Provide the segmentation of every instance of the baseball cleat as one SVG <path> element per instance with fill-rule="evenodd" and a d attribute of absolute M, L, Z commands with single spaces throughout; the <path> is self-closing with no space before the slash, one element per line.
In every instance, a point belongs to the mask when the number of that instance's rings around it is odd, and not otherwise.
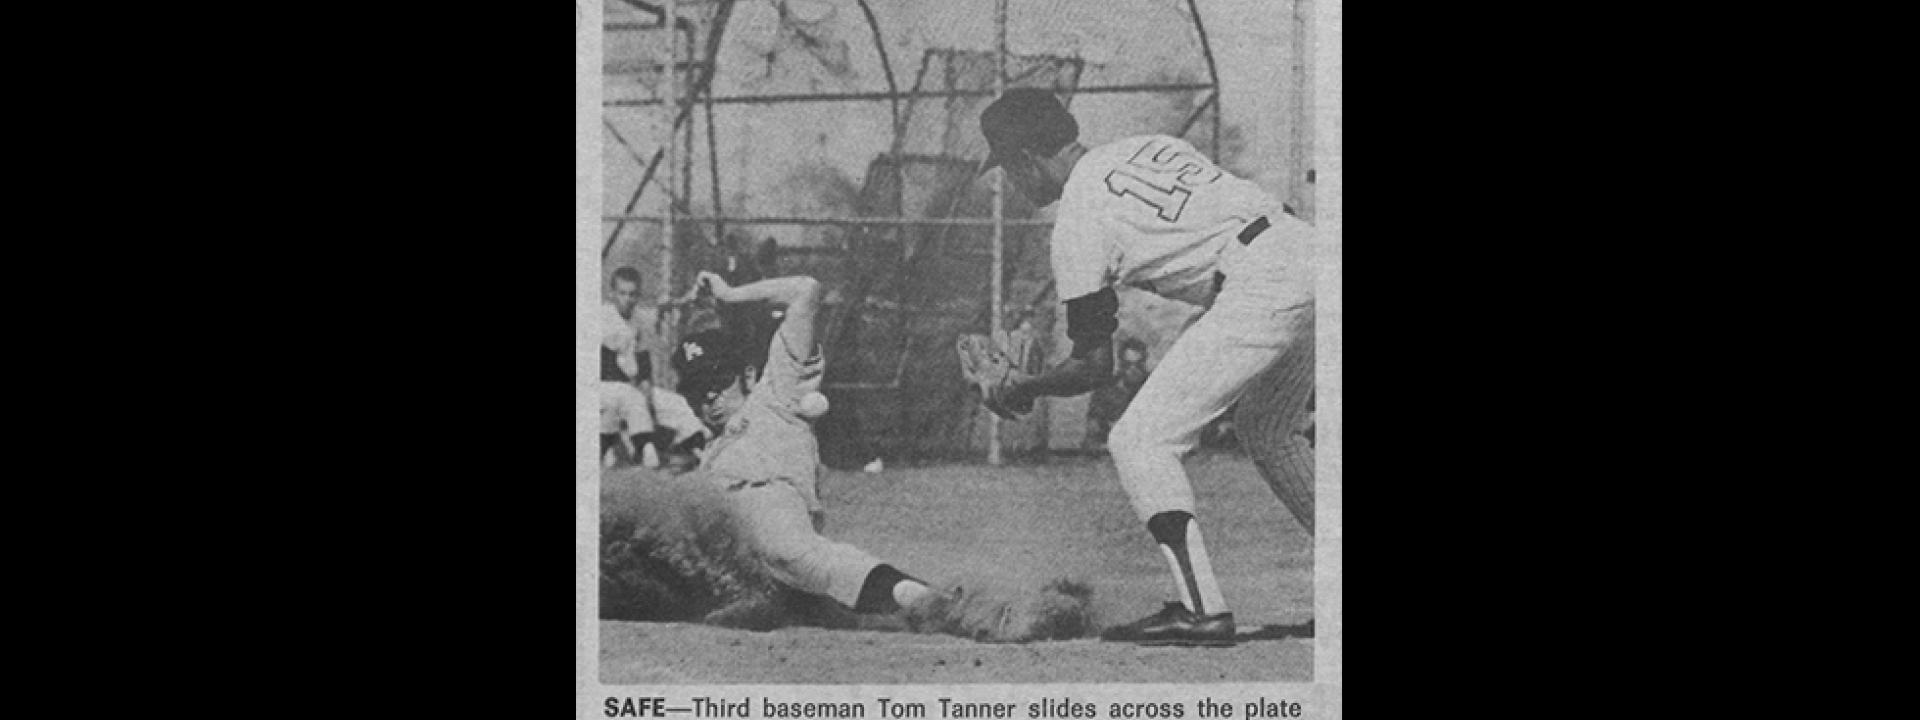
<path fill-rule="evenodd" d="M 1101 635 L 1102 641 L 1117 642 L 1129 642 L 1145 646 L 1228 647 L 1235 645 L 1235 624 L 1231 612 L 1197 617 L 1181 603 L 1168 602 L 1160 612 L 1132 623 L 1107 629 Z"/>

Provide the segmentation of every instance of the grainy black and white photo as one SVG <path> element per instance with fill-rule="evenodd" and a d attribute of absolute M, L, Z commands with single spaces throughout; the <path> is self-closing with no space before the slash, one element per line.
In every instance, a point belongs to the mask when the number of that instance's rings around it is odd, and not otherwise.
<path fill-rule="evenodd" d="M 580 423 L 597 425 L 578 460 L 577 650 L 583 713 L 615 717 L 626 688 L 759 687 L 722 703 L 680 709 L 698 717 L 897 716 L 854 688 L 932 685 L 1009 702 L 1008 708 L 925 706 L 934 717 L 1188 717 L 1192 696 L 1157 698 L 1145 686 L 1231 687 L 1248 715 L 1339 717 L 1339 3 L 1322 0 L 576 0 Z M 1016 686 L 1109 688 L 1075 697 L 1022 695 Z M 1281 690 L 1312 712 L 1287 715 Z"/>

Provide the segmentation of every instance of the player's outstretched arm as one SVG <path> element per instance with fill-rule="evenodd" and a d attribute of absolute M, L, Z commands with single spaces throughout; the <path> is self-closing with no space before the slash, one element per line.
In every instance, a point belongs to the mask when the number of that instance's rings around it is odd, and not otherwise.
<path fill-rule="evenodd" d="M 697 282 L 706 286 L 718 301 L 729 303 L 767 301 L 786 305 L 786 311 L 778 331 L 792 351 L 803 355 L 811 353 L 814 343 L 815 321 L 823 293 L 822 285 L 814 278 L 807 276 L 789 276 L 764 280 L 732 288 L 720 275 L 709 272 L 701 272 Z"/>
<path fill-rule="evenodd" d="M 1074 345 L 1074 353 L 1060 363 L 1038 374 L 1013 382 L 1015 394 L 1010 404 L 1017 404 L 1027 398 L 1043 396 L 1071 396 L 1093 391 L 1110 383 L 1113 377 L 1114 356 L 1110 336 L 1106 340 L 1088 344 L 1076 341 Z"/>
<path fill-rule="evenodd" d="M 1037 375 L 1016 380 L 1013 384 L 1014 395 L 1010 404 L 1019 404 L 1028 399 L 1039 396 L 1069 396 L 1090 392 L 1111 382 L 1115 363 L 1112 336 L 1118 326 L 1117 315 L 1118 297 L 1110 287 L 1095 293 L 1067 301 L 1068 334 L 1073 343 L 1072 352 L 1067 359 Z"/>

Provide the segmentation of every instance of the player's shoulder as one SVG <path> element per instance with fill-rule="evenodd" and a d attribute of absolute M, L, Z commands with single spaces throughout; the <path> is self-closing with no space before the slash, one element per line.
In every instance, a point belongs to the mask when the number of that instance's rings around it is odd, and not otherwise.
<path fill-rule="evenodd" d="M 1103 180 L 1113 171 L 1126 169 L 1127 165 L 1139 163 L 1143 155 L 1157 157 L 1170 150 L 1175 153 L 1198 153 L 1197 149 L 1187 141 L 1176 136 L 1156 134 L 1144 134 L 1121 138 L 1090 148 L 1073 174 L 1092 180 Z"/>
<path fill-rule="evenodd" d="M 1123 161 L 1147 147 L 1162 148 L 1169 146 L 1182 150 L 1193 149 L 1193 145 L 1185 139 L 1176 136 L 1160 134 L 1141 134 L 1118 139 L 1101 145 L 1098 149 L 1104 151 L 1104 154 L 1119 156 Z"/>
<path fill-rule="evenodd" d="M 613 303 L 603 301 L 600 307 L 599 311 L 601 319 L 610 325 L 621 324 L 625 324 L 626 318 L 621 317 L 617 307 Z"/>
<path fill-rule="evenodd" d="M 1063 196 L 1062 210 L 1096 208 L 1104 203 L 1108 194 L 1105 190 L 1105 179 L 1109 173 L 1124 166 L 1144 147 L 1165 136 L 1137 135 L 1114 140 L 1090 147 L 1073 169 Z"/>
<path fill-rule="evenodd" d="M 1170 136 L 1151 134 L 1144 134 L 1125 137 L 1107 142 L 1090 149 L 1088 155 L 1115 162 L 1124 162 L 1138 152 L 1141 148 L 1151 145 L 1160 145 L 1177 139 Z"/>

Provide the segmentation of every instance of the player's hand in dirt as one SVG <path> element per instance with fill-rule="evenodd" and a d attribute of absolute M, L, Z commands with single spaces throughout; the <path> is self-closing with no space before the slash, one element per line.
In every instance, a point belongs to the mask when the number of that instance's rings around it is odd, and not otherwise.
<path fill-rule="evenodd" d="M 1060 640 L 1092 636 L 1097 626 L 1092 611 L 1092 588 L 1086 584 L 1057 578 L 1036 590 L 1018 588 L 1003 582 L 976 580 L 936 589 L 904 609 L 902 613 L 909 628 L 915 632 L 950 635 L 991 643 L 1022 643 L 1040 640 Z"/>

